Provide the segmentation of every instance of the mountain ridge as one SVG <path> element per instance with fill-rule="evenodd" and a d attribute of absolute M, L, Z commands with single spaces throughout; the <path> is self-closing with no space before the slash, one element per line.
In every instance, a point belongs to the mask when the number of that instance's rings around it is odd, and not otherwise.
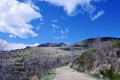
<path fill-rule="evenodd" d="M 44 43 L 37 46 L 40 47 L 57 47 L 68 46 L 70 46 L 65 43 L 61 42 L 61 43 L 47 42 L 48 43 Z M 94 42 L 96 38 L 88 38 L 90 39 L 86 39 L 82 41 L 71 44 L 69 44 L 75 46 L 76 47 L 81 47 L 76 45 L 76 46 L 75 45 L 75 44 L 84 43 L 93 43 Z M 97 37 L 100 38 L 102 42 L 110 41 L 115 40 L 120 40 L 120 38 L 112 37 Z"/>
<path fill-rule="evenodd" d="M 38 47 L 58 47 L 67 46 L 67 44 L 63 43 L 64 42 L 58 43 L 57 43 L 50 42 L 46 43 L 38 45 Z"/>

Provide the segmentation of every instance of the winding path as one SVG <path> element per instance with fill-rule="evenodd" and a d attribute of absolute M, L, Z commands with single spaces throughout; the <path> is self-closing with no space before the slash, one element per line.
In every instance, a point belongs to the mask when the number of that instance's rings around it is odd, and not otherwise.
<path fill-rule="evenodd" d="M 72 69 L 68 66 L 64 66 L 66 67 L 61 67 L 56 69 L 56 77 L 52 80 L 97 80 L 92 78 L 91 79 L 88 75 L 81 73 L 80 73 Z"/>

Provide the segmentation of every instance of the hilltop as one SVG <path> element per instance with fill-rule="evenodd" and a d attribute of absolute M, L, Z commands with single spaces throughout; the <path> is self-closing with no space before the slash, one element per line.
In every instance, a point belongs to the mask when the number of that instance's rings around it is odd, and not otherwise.
<path fill-rule="evenodd" d="M 91 47 L 94 42 L 95 42 L 96 38 L 92 38 L 84 40 L 83 41 L 72 44 L 72 46 L 77 47 Z M 112 42 L 116 40 L 120 40 L 120 38 L 110 37 L 102 37 L 98 39 L 102 40 L 100 41 L 103 42 Z"/>
<path fill-rule="evenodd" d="M 63 43 L 64 42 L 59 43 L 47 42 L 49 43 L 45 43 L 37 46 L 40 47 L 60 47 L 67 46 L 67 44 Z"/>

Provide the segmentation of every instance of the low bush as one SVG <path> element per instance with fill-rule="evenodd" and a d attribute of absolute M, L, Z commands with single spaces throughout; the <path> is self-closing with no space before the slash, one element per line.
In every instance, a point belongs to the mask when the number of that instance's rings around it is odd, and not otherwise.
<path fill-rule="evenodd" d="M 116 52 L 118 59 L 120 56 L 120 50 L 117 50 Z"/>
<path fill-rule="evenodd" d="M 104 76 L 104 77 L 109 79 L 110 80 L 120 80 L 120 74 L 119 73 L 115 73 L 113 69 L 111 68 L 112 69 L 100 70 L 100 74 Z"/>
<path fill-rule="evenodd" d="M 79 67 L 75 70 L 82 72 L 87 71 L 85 70 L 90 70 L 92 67 L 93 60 L 93 56 L 88 53 L 89 52 L 85 52 L 81 54 L 80 57 L 76 58 L 73 62 L 73 64 L 79 65 L 77 66 Z"/>
<path fill-rule="evenodd" d="M 120 48 L 120 40 L 116 40 L 113 44 L 114 47 L 119 48 Z"/>

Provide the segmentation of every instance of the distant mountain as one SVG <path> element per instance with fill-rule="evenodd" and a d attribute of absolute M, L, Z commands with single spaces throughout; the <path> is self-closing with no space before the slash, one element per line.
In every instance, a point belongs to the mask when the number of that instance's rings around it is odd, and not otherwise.
<path fill-rule="evenodd" d="M 37 46 L 40 47 L 58 47 L 67 46 L 67 44 L 63 43 L 55 43 L 50 42 L 43 44 Z"/>
<path fill-rule="evenodd" d="M 91 39 L 87 39 L 83 41 L 72 44 L 71 46 L 78 47 L 89 47 L 93 44 L 91 43 L 94 43 L 96 38 L 89 38 Z M 101 42 L 106 42 L 111 41 L 111 42 L 116 40 L 120 40 L 120 38 L 108 37 L 102 37 L 100 38 Z"/>
<path fill-rule="evenodd" d="M 80 47 L 91 47 L 92 43 L 94 43 L 94 42 L 96 38 L 89 38 L 91 39 L 87 39 L 83 41 L 75 43 L 71 45 L 68 45 L 62 42 L 63 43 L 56 43 L 50 42 L 38 45 L 38 47 L 58 47 L 67 46 Z M 120 40 L 120 38 L 108 37 L 102 37 L 99 39 L 103 42 L 106 42 L 111 41 Z"/>
<path fill-rule="evenodd" d="M 120 38 L 110 37 L 100 37 L 101 41 L 105 42 L 106 41 L 111 41 L 116 40 L 120 40 Z M 91 38 L 84 41 L 90 42 L 93 42 L 96 38 Z"/>

